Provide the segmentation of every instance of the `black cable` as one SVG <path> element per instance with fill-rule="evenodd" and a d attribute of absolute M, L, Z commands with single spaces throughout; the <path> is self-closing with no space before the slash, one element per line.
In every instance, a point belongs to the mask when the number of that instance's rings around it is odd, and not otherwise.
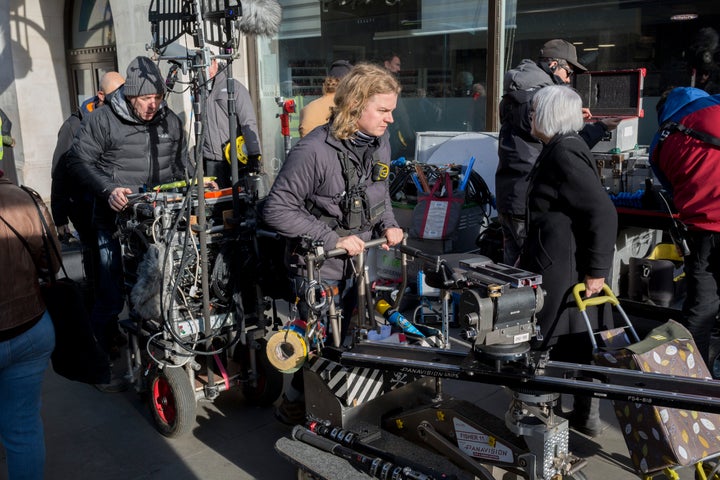
<path fill-rule="evenodd" d="M 183 339 L 175 330 L 174 322 L 167 317 L 172 310 L 175 292 L 187 267 L 186 256 L 189 249 L 189 242 L 192 235 L 190 231 L 190 217 L 192 213 L 192 206 L 190 190 L 192 186 L 188 186 L 184 192 L 183 203 L 179 210 L 184 211 L 186 216 L 176 215 L 173 224 L 166 234 L 164 240 L 166 246 L 162 269 L 162 278 L 165 279 L 167 274 L 168 260 L 172 250 L 172 242 L 179 230 L 180 220 L 185 219 L 187 228 L 182 247 L 182 254 L 176 274 L 172 280 L 169 290 L 169 296 L 170 304 L 166 309 L 164 305 L 164 291 L 160 298 L 163 328 L 168 331 L 176 344 L 191 355 L 186 355 L 181 352 L 173 352 L 181 356 L 203 355 L 208 356 L 222 353 L 238 343 L 241 335 L 239 329 L 231 341 L 225 346 L 217 350 L 209 351 L 197 350 L 191 346 L 198 342 L 190 342 Z M 231 307 L 219 328 L 215 329 L 219 331 L 226 323 L 231 313 Z M 203 343 L 211 343 L 214 337 L 203 339 Z"/>

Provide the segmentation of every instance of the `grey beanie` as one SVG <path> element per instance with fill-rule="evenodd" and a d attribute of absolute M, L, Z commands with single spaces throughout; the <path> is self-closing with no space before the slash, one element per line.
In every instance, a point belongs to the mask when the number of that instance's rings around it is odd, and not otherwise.
<path fill-rule="evenodd" d="M 127 69 L 125 83 L 123 89 L 124 96 L 138 96 L 160 94 L 164 94 L 166 90 L 164 80 L 158 67 L 149 57 L 139 56 L 131 61 Z"/>

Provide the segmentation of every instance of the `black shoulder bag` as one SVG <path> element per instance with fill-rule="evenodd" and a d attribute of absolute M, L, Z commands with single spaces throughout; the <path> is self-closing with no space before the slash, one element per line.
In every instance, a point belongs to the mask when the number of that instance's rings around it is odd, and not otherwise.
<path fill-rule="evenodd" d="M 94 336 L 81 285 L 69 277 L 63 264 L 61 255 L 56 246 L 50 239 L 50 230 L 35 197 L 36 193 L 27 187 L 22 187 L 30 196 L 37 209 L 43 229 L 43 241 L 48 259 L 48 265 L 52 265 L 51 253 L 59 260 L 64 277 L 58 279 L 53 272 L 49 272 L 47 280 L 41 283 L 41 292 L 55 329 L 56 343 L 51 359 L 53 368 L 56 373 L 70 380 L 91 384 L 110 383 L 110 363 L 108 357 L 100 347 Z M 29 242 L 0 215 L 1 220 L 13 231 L 30 253 Z M 42 279 L 43 273 L 39 272 Z"/>

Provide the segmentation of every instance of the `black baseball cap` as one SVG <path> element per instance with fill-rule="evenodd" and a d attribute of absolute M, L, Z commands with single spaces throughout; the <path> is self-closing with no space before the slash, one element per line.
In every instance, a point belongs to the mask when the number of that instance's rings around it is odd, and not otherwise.
<path fill-rule="evenodd" d="M 540 51 L 540 58 L 562 59 L 566 60 L 568 64 L 572 66 L 575 71 L 586 72 L 588 69 L 578 62 L 576 49 L 574 45 L 562 39 L 554 39 L 545 43 Z"/>

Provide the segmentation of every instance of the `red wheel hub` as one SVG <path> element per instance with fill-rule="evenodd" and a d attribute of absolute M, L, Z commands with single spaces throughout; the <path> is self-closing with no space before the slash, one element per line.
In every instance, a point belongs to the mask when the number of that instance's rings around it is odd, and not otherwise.
<path fill-rule="evenodd" d="M 162 377 L 158 377 L 153 384 L 152 392 L 153 404 L 158 416 L 161 420 L 171 426 L 175 421 L 177 417 L 177 413 L 174 398 L 168 381 Z"/>

